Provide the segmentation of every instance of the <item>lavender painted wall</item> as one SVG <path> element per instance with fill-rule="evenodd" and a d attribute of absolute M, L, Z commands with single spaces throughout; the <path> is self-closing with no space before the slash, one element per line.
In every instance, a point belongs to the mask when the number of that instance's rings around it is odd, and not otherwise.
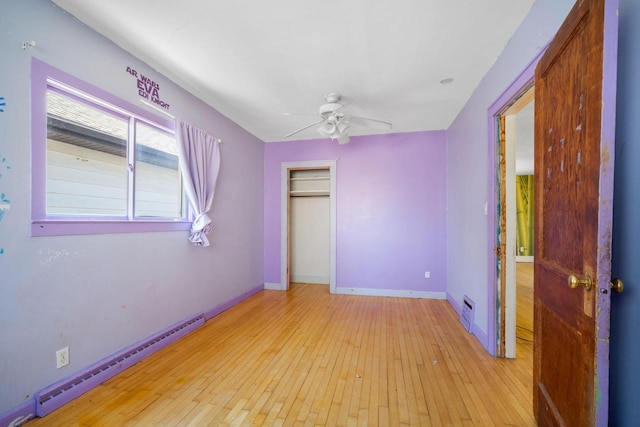
<path fill-rule="evenodd" d="M 0 414 L 29 400 L 34 392 L 87 366 L 180 320 L 224 303 L 263 283 L 263 176 L 264 144 L 232 122 L 115 45 L 79 22 L 47 0 L 7 0 L 0 3 L 0 48 L 2 63 L 0 70 L 0 97 L 4 97 L 0 121 L 0 192 L 3 196 L 0 227 Z M 30 237 L 30 134 L 30 66 L 32 56 L 136 105 L 139 99 L 135 79 L 125 71 L 129 65 L 159 83 L 162 100 L 170 104 L 170 112 L 207 130 L 224 141 L 221 147 L 222 162 L 212 214 L 211 248 L 201 248 L 190 245 L 183 231 L 50 237 Z M 55 369 L 55 350 L 70 346 L 70 366 L 60 369 Z M 22 41 L 36 40 L 36 47 L 21 50 Z"/>
<path fill-rule="evenodd" d="M 495 208 L 491 202 L 488 207 L 489 216 L 485 215 L 485 203 L 490 202 L 492 196 L 488 191 L 488 183 L 494 172 L 488 169 L 489 145 L 487 123 L 487 110 L 551 39 L 573 5 L 574 0 L 537 0 L 521 25 L 514 34 L 501 54 L 447 131 L 448 148 L 447 157 L 447 189 L 448 205 L 447 228 L 447 291 L 452 299 L 460 305 L 464 294 L 468 295 L 476 304 L 475 320 L 478 338 L 493 355 L 494 348 L 489 348 L 487 334 L 489 330 L 489 307 L 496 304 L 494 295 L 490 295 L 490 279 L 495 276 L 495 267 L 487 265 L 491 246 L 490 239 L 495 239 L 487 231 L 495 213 Z"/>
<path fill-rule="evenodd" d="M 327 140 L 268 143 L 265 149 L 264 181 L 265 231 L 265 282 L 280 283 L 280 174 L 282 162 L 337 159 L 337 237 L 336 284 L 338 288 L 359 288 L 380 290 L 421 291 L 445 292 L 446 288 L 445 256 L 446 246 L 445 219 L 446 214 L 445 179 L 446 139 L 443 131 L 356 137 L 346 146 Z M 425 279 L 424 271 L 431 271 L 431 279 Z"/>

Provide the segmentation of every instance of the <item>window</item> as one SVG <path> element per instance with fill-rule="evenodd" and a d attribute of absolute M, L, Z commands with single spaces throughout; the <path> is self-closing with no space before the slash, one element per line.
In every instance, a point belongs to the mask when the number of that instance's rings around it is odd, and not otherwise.
<path fill-rule="evenodd" d="M 47 78 L 34 89 L 34 99 L 43 88 L 44 111 L 40 111 L 46 121 L 46 136 L 36 131 L 36 115 L 34 110 L 34 130 L 32 134 L 34 182 L 32 186 L 32 235 L 73 234 L 90 234 L 135 231 L 154 231 L 188 229 L 188 224 L 178 159 L 178 151 L 171 123 L 164 120 L 155 120 L 151 113 L 140 114 L 140 109 L 112 96 L 109 101 L 92 93 L 100 91 L 85 84 L 83 90 L 50 77 L 47 72 Z"/>

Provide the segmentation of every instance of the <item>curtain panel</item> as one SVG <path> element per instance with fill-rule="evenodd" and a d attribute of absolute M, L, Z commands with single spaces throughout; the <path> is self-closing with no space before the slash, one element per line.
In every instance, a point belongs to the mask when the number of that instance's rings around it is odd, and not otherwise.
<path fill-rule="evenodd" d="M 205 247 L 209 246 L 209 240 L 207 236 L 211 230 L 211 219 L 208 214 L 213 201 L 216 183 L 220 165 L 220 159 L 219 140 L 206 132 L 180 119 L 176 119 L 176 138 L 179 154 L 179 161 L 186 195 L 194 217 L 189 236 L 189 241 L 195 245 Z"/>

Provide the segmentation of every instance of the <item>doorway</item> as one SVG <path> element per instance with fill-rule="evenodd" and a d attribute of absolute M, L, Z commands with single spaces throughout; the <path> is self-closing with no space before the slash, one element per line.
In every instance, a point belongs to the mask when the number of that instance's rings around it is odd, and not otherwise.
<path fill-rule="evenodd" d="M 516 340 L 526 343 L 533 343 L 533 268 L 534 156 L 534 87 L 527 87 L 499 116 L 499 187 L 500 201 L 498 239 L 500 243 L 500 262 L 498 266 L 498 279 L 501 285 L 500 312 L 500 333 L 503 338 L 500 342 L 499 355 L 508 358 L 516 358 Z"/>
<path fill-rule="evenodd" d="M 319 169 L 289 169 L 290 188 L 289 195 L 290 218 L 289 222 L 290 282 L 329 285 L 330 221 L 330 211 L 329 168 Z"/>
<path fill-rule="evenodd" d="M 297 203 L 302 199 L 317 197 L 328 197 L 328 281 L 326 279 L 326 273 L 322 273 L 323 277 L 314 274 L 306 275 L 308 280 L 311 275 L 313 280 L 329 282 L 329 293 L 336 293 L 336 160 L 322 160 L 317 161 L 283 162 L 281 166 L 281 277 L 280 290 L 287 290 L 295 272 L 292 271 L 293 251 L 293 227 L 304 228 L 304 224 L 292 224 L 292 215 L 293 209 L 299 211 L 301 206 L 303 210 L 313 209 L 313 203 Z M 313 257 L 313 247 L 304 257 Z M 324 171 L 319 173 L 308 171 Z"/>
<path fill-rule="evenodd" d="M 491 173 L 488 174 L 487 226 L 488 246 L 488 301 L 495 301 L 495 304 L 489 304 L 488 348 L 492 355 L 499 357 L 515 357 L 516 337 L 516 292 L 515 287 L 507 288 L 506 267 L 510 265 L 505 258 L 508 253 L 513 259 L 510 272 L 512 283 L 515 282 L 515 239 L 508 252 L 506 248 L 506 230 L 506 217 L 500 214 L 505 211 L 506 200 L 501 200 L 508 192 L 503 191 L 506 183 L 501 186 L 501 161 L 506 159 L 506 145 L 499 142 L 505 138 L 502 134 L 506 127 L 506 121 L 503 117 L 505 112 L 519 100 L 532 88 L 534 84 L 535 69 L 545 51 L 543 48 L 537 55 L 505 90 L 488 109 L 487 120 L 489 156 L 488 161 Z M 509 181 L 509 185 L 515 186 L 515 181 Z M 505 224 L 500 223 L 504 217 Z M 513 223 L 515 231 L 515 217 Z M 507 355 L 507 346 L 510 347 Z M 533 91 L 529 96 L 533 97 Z M 515 194 L 514 188 L 511 194 Z"/>

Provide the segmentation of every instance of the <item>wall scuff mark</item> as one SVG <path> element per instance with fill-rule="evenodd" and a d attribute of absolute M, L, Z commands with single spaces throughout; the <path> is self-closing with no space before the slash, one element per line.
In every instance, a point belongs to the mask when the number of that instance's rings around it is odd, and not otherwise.
<path fill-rule="evenodd" d="M 0 221 L 2 221 L 6 213 L 10 208 L 11 201 L 7 198 L 3 191 L 0 195 Z M 0 164 L 5 167 L 2 169 L 10 170 L 11 168 L 6 162 L 6 157 L 1 157 Z M 0 248 L 0 255 L 3 255 L 5 252 L 4 248 Z M 2 178 L 2 173 L 0 173 L 0 181 Z M 0 101 L 1 100 L 5 99 L 0 97 Z M 5 104 L 0 104 L 1 106 Z"/>

